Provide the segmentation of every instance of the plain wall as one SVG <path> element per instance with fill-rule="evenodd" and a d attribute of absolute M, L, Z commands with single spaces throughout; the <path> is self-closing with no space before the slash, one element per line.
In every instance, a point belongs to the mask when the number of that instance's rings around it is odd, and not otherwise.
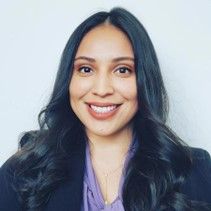
<path fill-rule="evenodd" d="M 38 128 L 37 117 L 38 113 L 48 100 L 52 89 L 61 54 L 70 35 L 81 22 L 90 15 L 101 10 L 108 10 L 115 6 L 122 6 L 136 15 L 146 28 L 154 44 L 157 53 L 170 100 L 170 107 L 169 124 L 176 133 L 191 146 L 203 148 L 211 152 L 211 136 L 210 132 L 211 106 L 210 92 L 211 88 L 211 12 L 211 0 L 205 0 L 136 0 L 125 1 L 111 0 L 96 0 L 84 1 L 80 0 L 74 1 L 66 0 L 10 0 L 6 1 L 0 0 L 0 114 L 1 125 L 0 152 L 0 166 L 17 150 L 19 137 L 21 132 Z"/>

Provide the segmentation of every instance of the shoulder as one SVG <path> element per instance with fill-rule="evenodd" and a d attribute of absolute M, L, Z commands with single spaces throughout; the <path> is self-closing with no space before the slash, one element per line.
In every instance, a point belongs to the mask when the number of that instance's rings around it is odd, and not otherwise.
<path fill-rule="evenodd" d="M 189 148 L 193 159 L 198 160 L 202 159 L 205 160 L 207 159 L 210 160 L 210 155 L 206 150 L 199 148 L 189 147 L 191 148 Z"/>
<path fill-rule="evenodd" d="M 211 179 L 211 160 L 210 155 L 206 150 L 198 148 L 190 148 L 191 156 L 192 160 L 191 173 L 190 175 L 195 176 L 201 176 L 201 179 L 208 180 L 206 179 L 210 179 L 207 181 L 211 183 L 210 177 Z"/>
<path fill-rule="evenodd" d="M 17 159 L 15 156 L 19 153 L 17 152 L 6 161 L 0 168 L 0 210 L 9 211 L 13 211 L 21 210 L 17 192 L 15 189 L 14 184 L 18 185 L 19 184 L 18 180 L 15 179 L 15 171 L 17 167 Z M 48 131 L 46 130 L 41 130 L 43 131 L 37 130 L 30 130 L 32 131 L 23 132 L 19 141 L 19 150 L 24 149 L 28 151 L 36 144 L 36 139 L 40 136 L 48 133 Z"/>
<path fill-rule="evenodd" d="M 192 148 L 188 149 L 190 150 L 192 162 L 191 168 L 189 174 L 184 182 L 184 183 L 182 187 L 182 192 L 184 193 L 192 200 L 202 201 L 206 202 L 211 203 L 211 161 L 210 154 L 205 150 L 198 148 Z"/>
<path fill-rule="evenodd" d="M 0 168 L 0 210 L 9 211 L 15 211 L 20 210 L 20 205 L 18 201 L 18 196 L 13 187 L 14 174 L 15 164 L 12 159 L 12 157 L 11 156 Z"/>
<path fill-rule="evenodd" d="M 15 154 L 9 158 L 0 168 L 0 210 L 1 210 L 7 211 L 20 210 L 20 204 L 18 200 L 18 195 L 16 191 L 15 190 L 14 183 L 16 182 L 15 177 L 16 164 L 17 164 L 15 156 L 17 154 Z M 23 133 L 21 138 L 19 142 L 19 147 L 21 148 L 25 147 L 26 148 L 30 146 L 32 146 L 32 144 L 38 134 L 38 131 L 29 131 Z"/>

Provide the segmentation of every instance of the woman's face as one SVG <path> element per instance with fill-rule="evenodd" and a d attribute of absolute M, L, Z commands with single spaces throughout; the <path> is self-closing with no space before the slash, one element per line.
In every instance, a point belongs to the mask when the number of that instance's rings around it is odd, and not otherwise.
<path fill-rule="evenodd" d="M 70 103 L 73 110 L 77 116 L 84 125 L 88 134 L 98 136 L 108 136 L 115 135 L 131 128 L 130 120 L 132 119 L 137 111 L 137 97 L 136 76 L 134 66 L 134 56 L 131 44 L 129 40 L 125 34 L 117 28 L 108 24 L 104 24 L 94 28 L 85 35 L 80 44 L 75 57 L 73 73 L 69 88 L 70 98 Z"/>

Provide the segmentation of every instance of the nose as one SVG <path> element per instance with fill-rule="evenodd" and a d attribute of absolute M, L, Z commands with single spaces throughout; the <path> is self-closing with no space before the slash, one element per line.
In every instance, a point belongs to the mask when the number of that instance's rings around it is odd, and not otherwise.
<path fill-rule="evenodd" d="M 93 85 L 92 92 L 94 95 L 97 95 L 101 97 L 106 97 L 104 96 L 110 95 L 114 93 L 114 89 L 112 83 L 112 81 L 108 75 L 104 74 L 99 74 L 98 77 L 96 77 Z"/>

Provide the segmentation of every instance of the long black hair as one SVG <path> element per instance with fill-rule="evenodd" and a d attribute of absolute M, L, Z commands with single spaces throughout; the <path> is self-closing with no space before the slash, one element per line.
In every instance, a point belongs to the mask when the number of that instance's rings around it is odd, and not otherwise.
<path fill-rule="evenodd" d="M 139 144 L 134 155 L 131 159 L 126 171 L 123 189 L 123 205 L 126 211 L 190 210 L 194 210 L 190 202 L 184 195 L 180 193 L 180 187 L 186 177 L 191 167 L 191 159 L 188 151 L 181 140 L 166 124 L 168 113 L 168 100 L 157 58 L 153 45 L 148 34 L 143 26 L 131 13 L 124 9 L 120 8 L 114 8 L 109 12 L 99 12 L 91 16 L 81 23 L 72 34 L 67 43 L 62 55 L 52 94 L 48 104 L 43 108 L 38 117 L 40 128 L 38 131 L 30 131 L 25 133 L 20 141 L 20 147 L 18 151 L 12 158 L 15 163 L 16 169 L 15 174 L 16 178 L 19 182 L 14 187 L 18 193 L 22 206 L 23 210 L 42 210 L 42 208 L 47 202 L 51 194 L 59 184 L 63 183 L 67 178 L 66 156 L 68 153 L 68 149 L 75 150 L 86 137 L 84 127 L 71 108 L 69 96 L 69 85 L 72 77 L 73 63 L 76 52 L 82 39 L 86 33 L 95 27 L 106 22 L 115 26 L 122 30 L 127 36 L 132 44 L 135 60 L 135 64 L 138 99 L 138 110 L 133 120 L 134 130 Z"/>

